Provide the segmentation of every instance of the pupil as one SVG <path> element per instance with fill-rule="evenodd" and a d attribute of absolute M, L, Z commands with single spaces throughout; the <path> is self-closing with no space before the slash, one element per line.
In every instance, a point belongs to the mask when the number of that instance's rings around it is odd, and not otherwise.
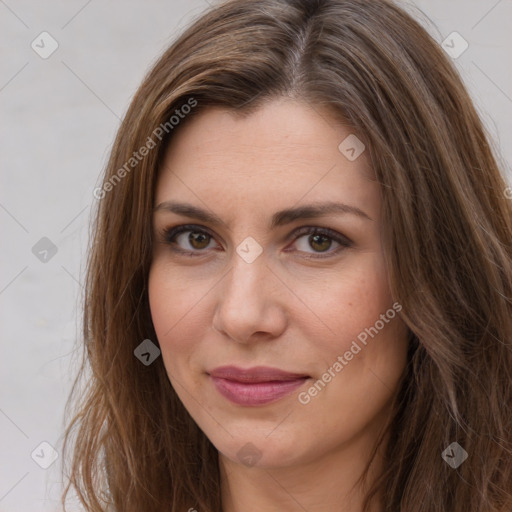
<path fill-rule="evenodd" d="M 189 240 L 191 244 L 194 248 L 199 249 L 206 247 L 208 244 L 208 235 L 201 233 L 195 232 L 191 232 L 189 236 Z M 206 240 L 206 244 L 204 243 Z"/>
<path fill-rule="evenodd" d="M 330 239 L 324 235 L 318 234 L 316 235 L 311 235 L 310 238 L 310 243 L 311 243 L 313 248 L 317 249 L 323 252 L 324 251 L 330 248 Z M 313 246 L 313 244 L 317 244 L 324 247 L 317 248 Z M 322 238 L 325 243 L 323 244 L 318 241 L 322 240 Z"/>

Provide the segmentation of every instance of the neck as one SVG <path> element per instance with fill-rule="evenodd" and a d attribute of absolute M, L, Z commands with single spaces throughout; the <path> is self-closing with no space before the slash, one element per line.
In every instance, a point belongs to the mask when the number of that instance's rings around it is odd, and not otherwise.
<path fill-rule="evenodd" d="M 352 440 L 350 444 L 328 452 L 320 457 L 312 457 L 300 464 L 286 467 L 248 467 L 233 461 L 219 453 L 219 458 L 223 512 L 318 512 L 328 510 L 339 512 L 363 512 L 363 502 L 368 489 L 382 471 L 383 463 L 382 452 L 387 440 L 385 439 L 370 467 L 365 481 L 360 481 L 371 454 L 368 445 L 368 441 L 363 434 L 358 440 Z M 382 508 L 380 504 L 374 503 L 368 512 L 381 512 Z"/>

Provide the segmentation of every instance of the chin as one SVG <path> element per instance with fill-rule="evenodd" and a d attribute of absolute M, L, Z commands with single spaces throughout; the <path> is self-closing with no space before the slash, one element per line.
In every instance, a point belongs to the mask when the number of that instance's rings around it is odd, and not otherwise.
<path fill-rule="evenodd" d="M 274 432 L 269 435 L 268 432 L 264 433 L 249 433 L 251 432 L 248 428 L 244 433 L 223 439 L 220 443 L 216 443 L 212 440 L 219 453 L 236 464 L 263 469 L 274 469 L 292 466 L 304 461 L 307 456 L 304 451 L 306 447 L 304 443 L 290 432 L 278 434 Z M 301 449 L 301 453 L 298 452 L 298 445 Z"/>

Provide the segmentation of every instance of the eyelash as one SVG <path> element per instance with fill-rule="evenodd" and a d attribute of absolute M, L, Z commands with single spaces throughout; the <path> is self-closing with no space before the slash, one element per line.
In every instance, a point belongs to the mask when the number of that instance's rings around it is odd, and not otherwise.
<path fill-rule="evenodd" d="M 323 259 L 331 257 L 352 246 L 353 242 L 346 237 L 329 228 L 324 228 L 308 226 L 304 226 L 294 231 L 295 241 L 305 235 L 323 235 L 341 245 L 334 250 L 324 253 L 317 253 L 317 255 L 309 254 L 305 259 Z M 174 239 L 179 235 L 187 231 L 204 234 L 214 239 L 214 236 L 208 231 L 196 225 L 187 224 L 174 227 L 175 228 L 164 228 L 160 233 L 161 239 L 167 244 L 171 246 L 171 250 L 187 256 L 197 257 L 202 256 L 206 249 L 193 251 L 189 251 L 175 247 L 175 243 Z"/>

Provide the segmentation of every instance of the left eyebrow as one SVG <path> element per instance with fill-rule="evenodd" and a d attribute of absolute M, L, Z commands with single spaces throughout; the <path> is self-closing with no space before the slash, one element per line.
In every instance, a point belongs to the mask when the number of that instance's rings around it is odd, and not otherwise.
<path fill-rule="evenodd" d="M 330 202 L 325 203 L 318 203 L 292 208 L 282 210 L 275 213 L 272 217 L 269 227 L 271 229 L 288 224 L 301 219 L 313 219 L 333 214 L 351 214 L 366 220 L 372 220 L 367 213 L 357 207 L 342 203 Z M 165 201 L 156 206 L 152 212 L 163 211 L 168 211 L 214 225 L 227 225 L 222 219 L 213 213 L 190 204 L 170 201 Z"/>
<path fill-rule="evenodd" d="M 342 203 L 330 202 L 325 203 L 321 203 L 306 205 L 300 207 L 287 209 L 278 212 L 273 215 L 270 227 L 271 229 L 275 227 L 284 225 L 302 219 L 312 219 L 334 214 L 350 214 L 355 215 L 366 220 L 372 220 L 365 212 L 357 207 Z"/>

